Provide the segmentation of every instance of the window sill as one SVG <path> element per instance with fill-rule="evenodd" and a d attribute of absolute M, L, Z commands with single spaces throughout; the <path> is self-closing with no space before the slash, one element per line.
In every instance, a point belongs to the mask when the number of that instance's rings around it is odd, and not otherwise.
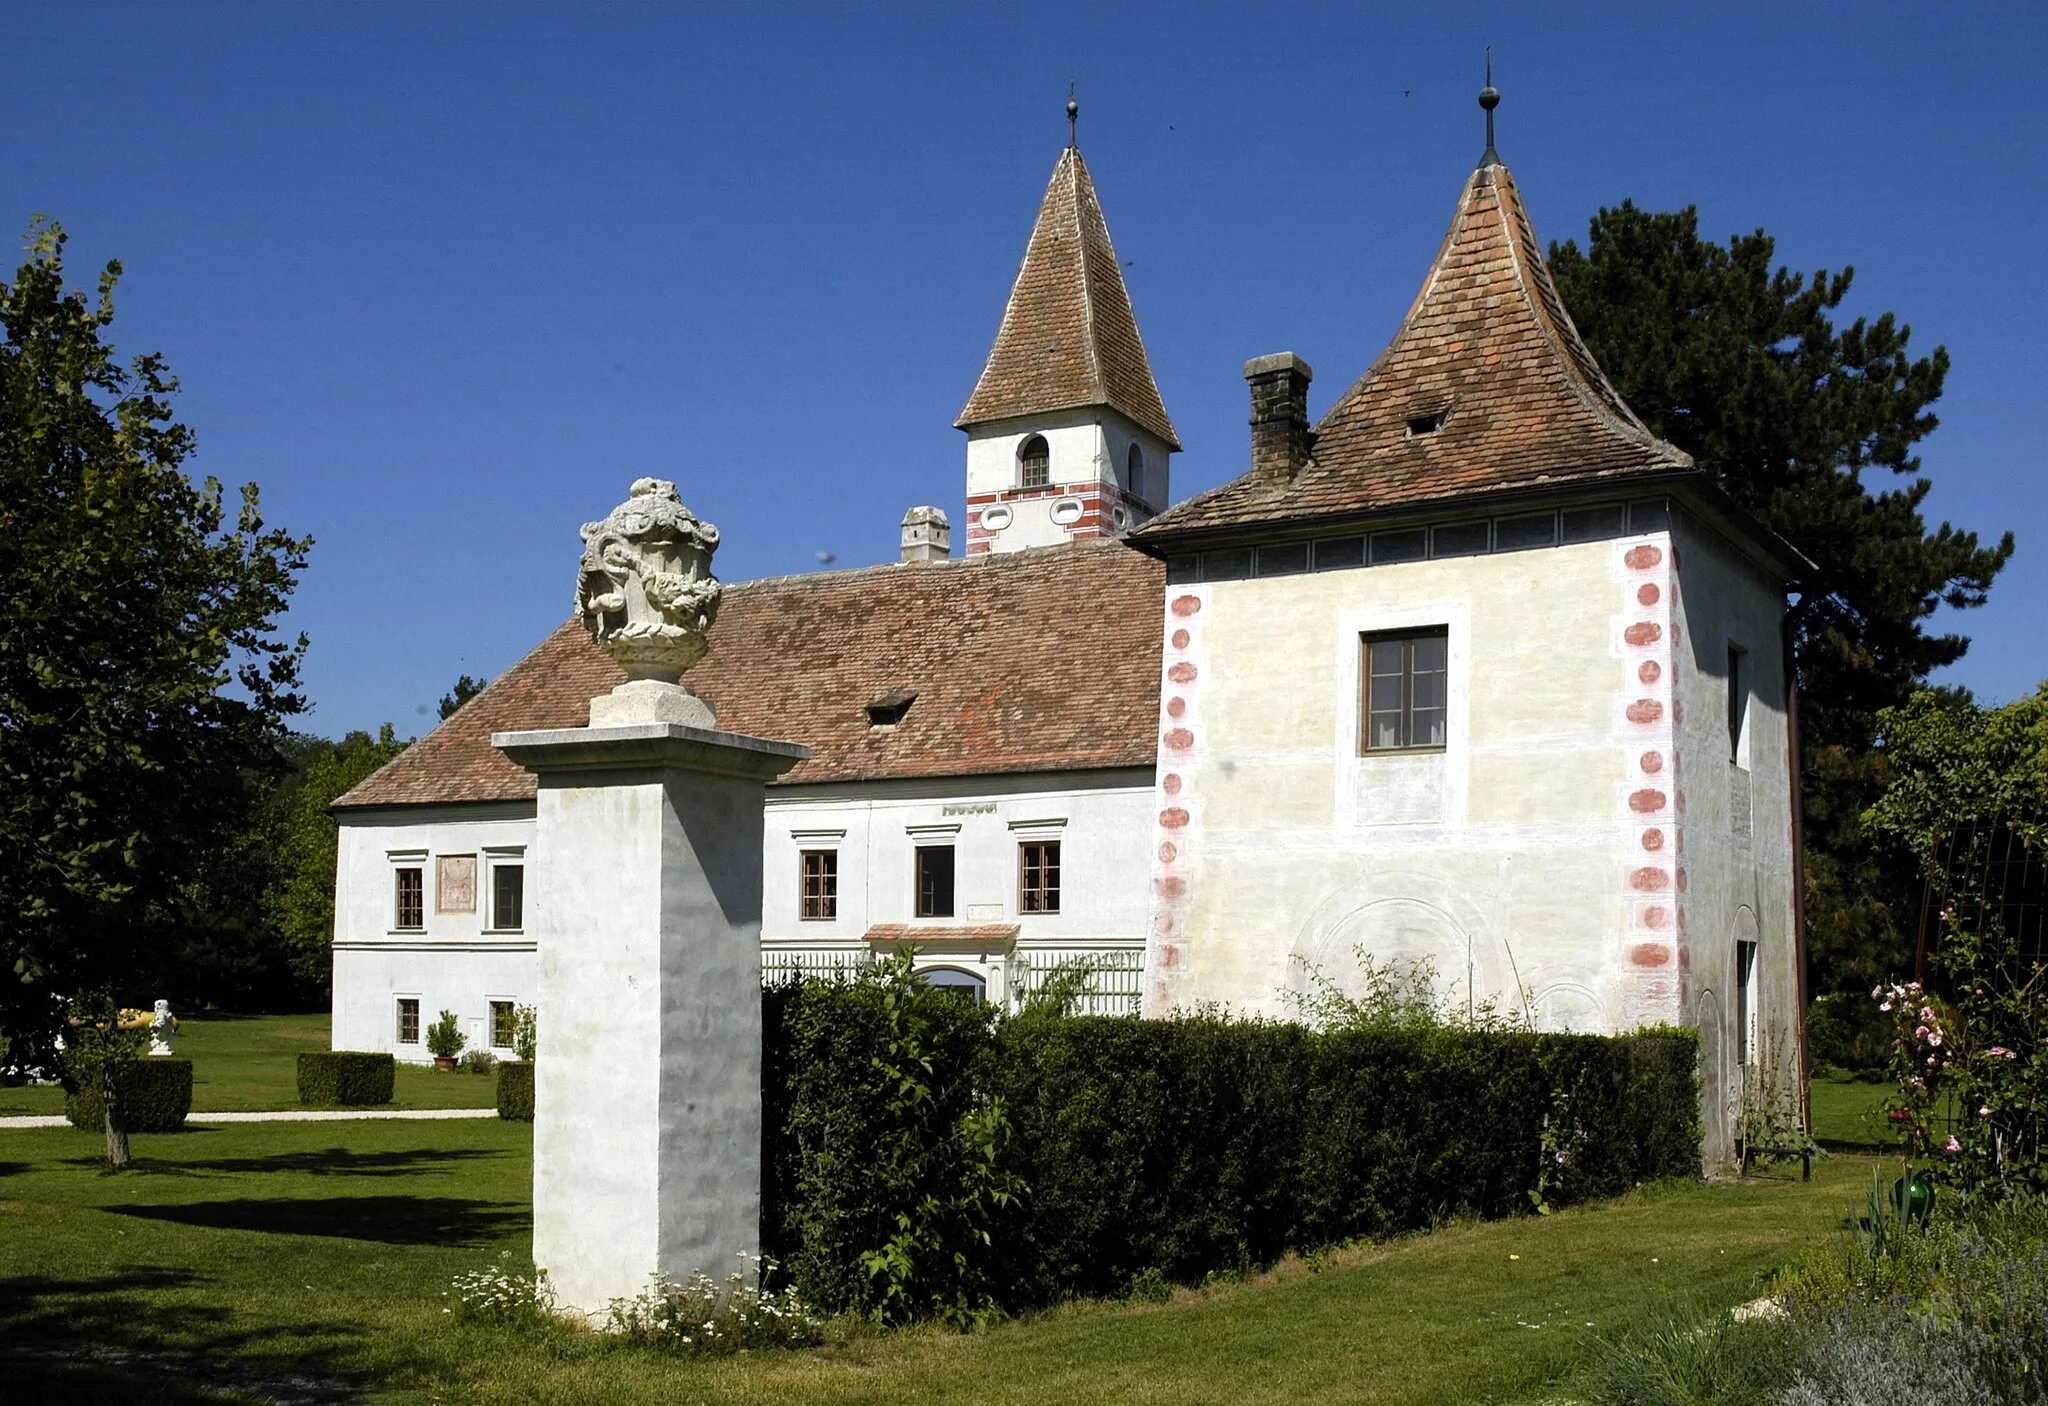
<path fill-rule="evenodd" d="M 1363 750 L 1357 755 L 1362 759 L 1391 756 L 1412 756 L 1445 755 L 1448 749 L 1443 745 L 1435 746 L 1409 747 L 1371 748 Z"/>
<path fill-rule="evenodd" d="M 421 936 L 426 934 L 428 930 L 423 927 L 394 927 L 387 930 L 387 935 L 396 936 Z"/>
<path fill-rule="evenodd" d="M 516 936 L 523 935 L 524 931 L 523 926 L 513 928 L 485 928 L 480 931 L 480 935 L 488 937 L 497 936 Z"/>

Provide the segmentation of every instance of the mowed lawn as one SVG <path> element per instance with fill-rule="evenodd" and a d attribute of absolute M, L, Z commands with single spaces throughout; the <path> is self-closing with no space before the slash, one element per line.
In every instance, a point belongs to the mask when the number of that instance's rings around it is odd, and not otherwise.
<path fill-rule="evenodd" d="M 296 1061 L 298 1053 L 329 1049 L 329 1016 L 315 1015 L 182 1017 L 175 1052 L 192 1060 L 194 1073 L 194 1111 L 255 1111 L 299 1108 L 296 1086 Z M 397 1067 L 394 1108 L 494 1107 L 495 1076 L 479 1076 L 464 1070 L 448 1073 L 402 1063 Z M 56 1086 L 0 1087 L 0 1116 L 63 1114 L 64 1095 Z"/>
<path fill-rule="evenodd" d="M 448 1278 L 508 1254 L 522 1264 L 529 1250 L 530 1126 L 483 1122 L 225 1125 L 135 1139 L 139 1169 L 116 1177 L 96 1170 L 97 1138 L 69 1129 L 0 1132 L 0 1381 L 16 1383 L 15 1399 L 104 1399 L 142 1388 L 158 1400 L 255 1400 L 339 1385 L 342 1399 L 427 1403 L 570 1402 L 1092 1403 L 1533 1402 L 1557 1397 L 1587 1331 L 1677 1300 L 1706 1311 L 1751 1299 L 1802 1245 L 1838 1232 L 1869 1186 L 1874 1160 L 1842 1153 L 1820 1159 L 1814 1182 L 1672 1183 L 1550 1217 L 1454 1226 L 1391 1244 L 1345 1250 L 1241 1283 L 1179 1293 L 1165 1305 L 1071 1307 L 966 1336 L 936 1331 L 846 1336 L 820 1350 L 698 1362 L 566 1330 L 528 1335 L 460 1323 L 442 1312 Z M 184 1363 L 183 1388 L 157 1372 Z"/>

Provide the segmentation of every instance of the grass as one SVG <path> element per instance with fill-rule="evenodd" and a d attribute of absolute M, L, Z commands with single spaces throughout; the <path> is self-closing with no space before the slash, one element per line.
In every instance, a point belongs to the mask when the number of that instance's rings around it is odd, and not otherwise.
<path fill-rule="evenodd" d="M 194 1062 L 194 1111 L 259 1111 L 297 1108 L 296 1058 L 299 1053 L 329 1049 L 329 1017 L 325 1014 L 267 1016 L 204 1016 L 182 1019 L 175 1050 Z M 495 1103 L 495 1079 L 460 1070 L 450 1074 L 402 1063 L 397 1067 L 393 1108 L 493 1107 Z M 0 1087 L 0 1116 L 63 1114 L 63 1091 L 55 1086 Z"/>
<path fill-rule="evenodd" d="M 1809 1085 L 1813 1137 L 1821 1146 L 1839 1149 L 1887 1149 L 1896 1141 L 1884 1121 L 1880 1105 L 1894 1087 L 1881 1075 L 1869 1075 L 1829 1069 L 1816 1076 Z"/>
<path fill-rule="evenodd" d="M 1825 1156 L 1810 1186 L 1786 1178 L 1719 1185 L 1672 1183 L 1550 1217 L 1453 1225 L 1428 1236 L 1345 1250 L 1145 1307 L 1075 1306 L 977 1333 L 844 1334 L 828 1349 L 696 1362 L 566 1329 L 529 1335 L 458 1322 L 440 1312 L 447 1279 L 507 1252 L 522 1263 L 529 1243 L 530 1126 L 481 1122 L 222 1125 L 135 1140 L 140 1170 L 114 1177 L 97 1172 L 93 1137 L 68 1129 L 0 1133 L 0 1375 L 36 1397 L 109 1399 L 172 1363 L 188 1364 L 181 1401 L 260 1400 L 289 1375 L 342 1384 L 374 1401 L 411 1402 L 1057 1403 L 1532 1402 L 1554 1398 L 1571 1373 L 1590 1322 L 1608 1328 L 1674 1299 L 1708 1308 L 1749 1300 L 1801 1245 L 1835 1230 L 1871 1175 L 1866 1157 Z"/>

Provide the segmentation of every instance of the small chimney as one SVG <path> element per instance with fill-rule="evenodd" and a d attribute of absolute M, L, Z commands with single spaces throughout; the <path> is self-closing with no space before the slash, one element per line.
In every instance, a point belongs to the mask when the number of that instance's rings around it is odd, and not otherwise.
<path fill-rule="evenodd" d="M 1250 388 L 1251 416 L 1252 470 L 1255 476 L 1285 481 L 1293 478 L 1307 462 L 1314 440 L 1307 411 L 1307 390 L 1314 374 L 1308 363 L 1290 351 L 1255 358 L 1245 364 L 1244 374 Z"/>
<path fill-rule="evenodd" d="M 924 562 L 947 560 L 950 555 L 950 523 L 944 511 L 931 505 L 910 508 L 901 522 L 901 560 L 905 562 Z"/>

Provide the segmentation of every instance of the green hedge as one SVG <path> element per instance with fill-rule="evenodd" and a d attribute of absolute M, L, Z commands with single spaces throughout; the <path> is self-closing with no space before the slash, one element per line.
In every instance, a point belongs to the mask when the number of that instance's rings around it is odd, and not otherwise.
<path fill-rule="evenodd" d="M 532 1122 L 534 1118 L 534 1067 L 531 1062 L 501 1061 L 497 1067 L 497 1110 L 501 1119 Z"/>
<path fill-rule="evenodd" d="M 1615 1038 L 1425 1027 L 1315 1032 L 1299 1025 L 1197 1016 L 1158 1021 L 1029 1013 L 1001 1020 L 947 992 L 924 995 L 872 978 L 838 986 L 812 982 L 772 988 L 765 996 L 764 1241 L 808 1302 L 821 1309 L 905 1316 L 1013 1311 L 1081 1295 L 1119 1295 L 1148 1270 L 1180 1282 L 1270 1264 L 1285 1252 L 1410 1231 L 1461 1213 L 1495 1217 L 1619 1192 L 1642 1181 L 1699 1171 L 1696 1042 L 1683 1034 Z M 926 1279 L 915 1305 L 887 1295 L 891 1273 Z M 1001 1134 L 984 1131 L 990 1110 L 1000 1110 Z"/>
<path fill-rule="evenodd" d="M 126 1129 L 132 1133 L 163 1132 L 181 1130 L 192 1105 L 193 1073 L 190 1059 L 166 1056 L 141 1058 L 123 1067 L 118 1077 Z M 101 1089 L 96 1081 L 84 1086 L 67 1086 L 65 1117 L 74 1127 L 96 1132 L 104 1129 L 104 1110 Z"/>
<path fill-rule="evenodd" d="M 344 1051 L 303 1052 L 297 1056 L 297 1089 L 301 1104 L 381 1105 L 393 1101 L 396 1063 L 391 1053 Z"/>

